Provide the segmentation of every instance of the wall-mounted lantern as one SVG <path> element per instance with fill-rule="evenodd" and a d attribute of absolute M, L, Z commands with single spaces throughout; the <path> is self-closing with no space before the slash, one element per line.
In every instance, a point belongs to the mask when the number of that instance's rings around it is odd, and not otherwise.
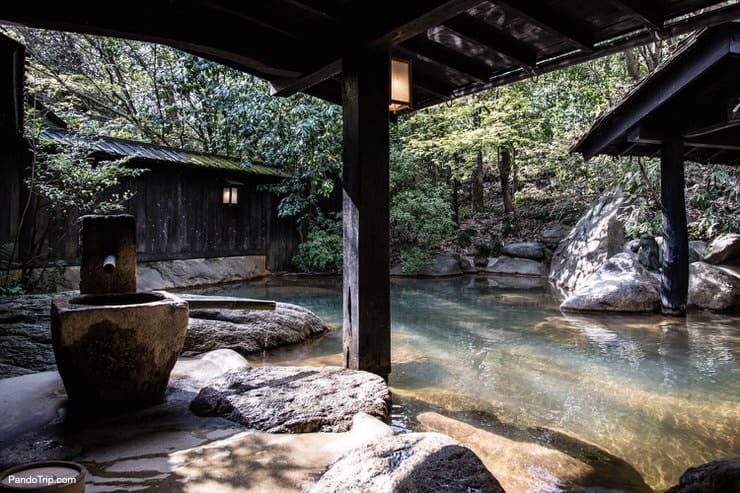
<path fill-rule="evenodd" d="M 411 63 L 409 60 L 405 60 L 392 57 L 390 61 L 390 99 L 389 110 L 395 113 L 404 109 L 410 108 L 412 104 L 412 84 Z"/>
<path fill-rule="evenodd" d="M 223 188 L 222 199 L 222 203 L 225 205 L 237 205 L 239 198 L 239 187 L 243 186 L 243 183 L 229 179 L 225 179 L 225 184 Z"/>
<path fill-rule="evenodd" d="M 223 188 L 223 204 L 234 205 L 238 204 L 238 187 L 231 187 L 227 186 Z"/>

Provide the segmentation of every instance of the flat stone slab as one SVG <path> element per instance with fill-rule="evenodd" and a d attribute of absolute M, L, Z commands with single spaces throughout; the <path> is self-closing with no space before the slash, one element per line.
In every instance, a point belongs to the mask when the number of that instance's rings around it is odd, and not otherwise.
<path fill-rule="evenodd" d="M 231 371 L 214 380 L 201 390 L 191 404 L 191 409 L 197 416 L 215 416 L 225 418 L 252 429 L 274 433 L 341 432 L 350 429 L 353 415 L 363 412 L 389 423 L 390 415 L 391 394 L 383 379 L 371 373 L 336 367 L 264 367 Z"/>
<path fill-rule="evenodd" d="M 441 491 L 452 493 L 467 493 L 472 491 L 483 493 L 504 493 L 502 487 L 474 453 L 450 437 L 436 433 L 411 433 L 398 435 L 375 441 L 353 450 L 336 461 L 309 491 L 313 493 L 331 493 L 343 491 L 365 492 L 422 493 L 435 493 Z"/>
<path fill-rule="evenodd" d="M 274 311 L 217 310 L 190 310 L 190 320 L 183 355 L 199 354 L 218 349 L 231 349 L 243 355 L 248 355 L 283 346 L 300 343 L 326 332 L 328 328 L 321 319 L 309 310 L 301 306 L 285 303 L 277 303 Z"/>

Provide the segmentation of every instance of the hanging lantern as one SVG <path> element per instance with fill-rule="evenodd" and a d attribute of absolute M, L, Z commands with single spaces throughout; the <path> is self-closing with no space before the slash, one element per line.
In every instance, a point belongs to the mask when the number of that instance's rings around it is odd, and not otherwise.
<path fill-rule="evenodd" d="M 412 86 L 411 61 L 395 58 L 391 58 L 390 63 L 390 99 L 389 110 L 395 113 L 404 109 L 410 108 L 412 103 Z"/>

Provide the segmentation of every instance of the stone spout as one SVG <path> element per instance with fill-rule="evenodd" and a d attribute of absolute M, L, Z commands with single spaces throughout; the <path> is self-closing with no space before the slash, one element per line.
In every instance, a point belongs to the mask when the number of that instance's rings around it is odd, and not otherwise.
<path fill-rule="evenodd" d="M 106 274 L 111 274 L 115 271 L 116 265 L 116 256 L 114 255 L 110 255 L 106 256 L 103 262 L 103 269 Z"/>

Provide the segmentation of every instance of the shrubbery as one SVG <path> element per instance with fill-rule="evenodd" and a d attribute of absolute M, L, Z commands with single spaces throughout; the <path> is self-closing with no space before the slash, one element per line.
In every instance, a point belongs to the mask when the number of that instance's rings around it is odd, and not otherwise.
<path fill-rule="evenodd" d="M 329 273 L 341 272 L 343 262 L 342 251 L 343 245 L 341 216 L 331 217 L 321 217 L 315 221 L 309 231 L 306 241 L 300 244 L 298 253 L 293 257 L 293 264 L 299 271 Z"/>

